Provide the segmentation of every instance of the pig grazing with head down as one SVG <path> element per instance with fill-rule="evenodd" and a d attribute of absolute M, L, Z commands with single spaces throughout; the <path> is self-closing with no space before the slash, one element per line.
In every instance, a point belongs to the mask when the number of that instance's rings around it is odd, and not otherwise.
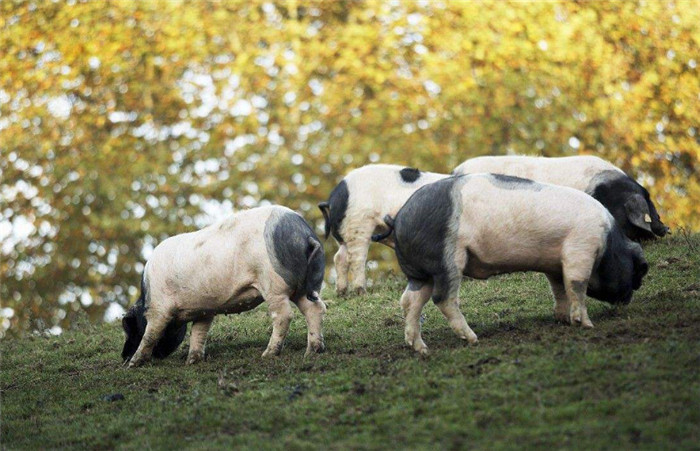
<path fill-rule="evenodd" d="M 319 296 L 324 275 L 325 259 L 321 243 L 305 220 L 290 209 L 278 206 L 269 206 L 242 211 L 199 231 L 171 237 L 156 247 L 144 270 L 141 297 L 121 321 L 127 337 L 121 357 L 132 367 L 141 365 L 153 356 L 163 358 L 175 351 L 183 340 L 188 322 L 192 321 L 188 365 L 202 360 L 207 334 L 215 315 L 245 312 L 267 300 L 273 324 L 273 332 L 263 356 L 277 355 L 281 351 L 293 314 L 291 304 L 295 304 L 305 316 L 308 328 L 307 354 L 324 351 L 322 321 L 326 308 Z"/>
<path fill-rule="evenodd" d="M 544 157 L 516 156 L 485 156 L 471 159 L 464 162 L 453 171 L 454 175 L 477 173 L 495 173 L 520 177 L 540 182 L 570 187 L 585 192 L 593 197 L 606 207 L 629 238 L 635 240 L 651 239 L 664 236 L 669 230 L 662 222 L 647 190 L 617 167 L 606 161 L 594 156 L 579 156 L 550 158 Z"/>
<path fill-rule="evenodd" d="M 459 309 L 458 293 L 462 276 L 484 279 L 496 274 L 524 271 L 536 271 L 546 274 L 555 298 L 554 311 L 558 319 L 586 327 L 593 327 L 587 313 L 585 302 L 586 295 L 611 303 L 629 304 L 634 290 L 638 289 L 648 268 L 640 246 L 626 238 L 607 210 L 597 201 L 584 193 L 570 188 L 540 183 L 515 177 L 492 174 L 476 174 L 448 178 L 421 188 L 405 204 L 394 219 L 387 218 L 387 224 L 393 228 L 396 255 L 402 270 L 408 278 L 408 285 L 401 299 L 406 322 L 405 341 L 418 352 L 426 354 L 427 348 L 421 337 L 419 320 L 423 306 L 431 297 L 447 319 L 451 327 L 462 339 L 474 343 L 478 340 Z M 372 239 L 380 240 L 391 234 L 391 230 Z"/>
<path fill-rule="evenodd" d="M 336 289 L 339 294 L 345 294 L 350 279 L 350 290 L 357 292 L 364 292 L 366 283 L 365 266 L 372 233 L 385 230 L 386 226 L 383 219 L 386 215 L 394 216 L 404 203 L 418 188 L 449 176 L 442 174 L 424 172 L 414 168 L 382 164 L 362 166 L 352 171 L 333 189 L 327 202 L 322 202 L 318 205 L 324 217 L 326 238 L 331 234 L 341 246 L 333 258 L 337 275 Z M 390 241 L 383 244 L 391 245 Z"/>

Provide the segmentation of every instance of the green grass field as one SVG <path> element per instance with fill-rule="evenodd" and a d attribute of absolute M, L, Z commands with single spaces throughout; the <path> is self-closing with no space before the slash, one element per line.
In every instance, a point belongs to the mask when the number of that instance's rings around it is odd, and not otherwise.
<path fill-rule="evenodd" d="M 461 343 L 433 303 L 426 304 L 423 336 L 432 354 L 422 359 L 405 346 L 399 300 L 405 280 L 393 276 L 375 285 L 367 295 L 337 300 L 329 287 L 324 293 L 328 306 L 325 327 L 327 353 L 304 361 L 306 329 L 302 315 L 297 311 L 282 356 L 271 361 L 260 358 L 272 331 L 265 307 L 240 315 L 217 317 L 210 335 L 207 361 L 195 366 L 184 366 L 185 344 L 171 357 L 130 371 L 121 367 L 120 355 L 124 337 L 120 325 L 80 325 L 58 337 L 33 337 L 1 341 L 1 444 L 4 449 L 147 447 L 161 449 L 183 446 L 188 448 L 239 447 L 268 449 L 291 448 L 484 448 L 697 448 L 700 443 L 700 236 L 676 236 L 645 246 L 651 270 L 630 306 L 617 308 L 590 299 L 588 305 L 595 329 L 584 330 L 554 322 L 551 297 L 545 276 L 533 273 L 502 276 L 485 281 L 465 280 L 462 286 L 462 311 L 481 341 L 475 347 Z M 104 397 L 119 393 L 124 399 L 110 402 Z"/>

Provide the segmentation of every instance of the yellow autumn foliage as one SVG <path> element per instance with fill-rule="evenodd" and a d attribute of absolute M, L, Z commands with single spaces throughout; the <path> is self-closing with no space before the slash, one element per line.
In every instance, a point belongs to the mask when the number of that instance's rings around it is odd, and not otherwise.
<path fill-rule="evenodd" d="M 6 1 L 0 2 L 0 206 L 2 330 L 11 324 L 14 331 L 69 325 L 80 311 L 100 319 L 109 305 L 126 305 L 135 295 L 142 263 L 149 250 L 166 236 L 204 225 L 215 215 L 269 201 L 295 207 L 320 228 L 321 216 L 314 207 L 351 168 L 380 161 L 446 172 L 465 159 L 483 154 L 598 155 L 615 163 L 648 187 L 667 225 L 699 230 L 700 84 L 697 67 L 700 41 L 700 9 L 691 1 L 590 2 L 286 1 L 189 2 L 168 0 L 92 2 Z M 373 258 L 390 262 L 391 254 L 380 248 Z"/>

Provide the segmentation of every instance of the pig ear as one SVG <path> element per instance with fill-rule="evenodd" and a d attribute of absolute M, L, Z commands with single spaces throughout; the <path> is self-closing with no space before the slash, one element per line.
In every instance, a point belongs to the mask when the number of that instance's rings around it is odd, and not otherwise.
<path fill-rule="evenodd" d="M 634 270 L 633 268 L 633 289 L 636 290 L 640 288 L 642 281 L 643 277 L 647 274 L 649 266 L 643 255 L 640 247 L 635 250 L 633 257 Z"/>
<path fill-rule="evenodd" d="M 652 220 L 648 206 L 644 198 L 640 194 L 635 194 L 628 199 L 625 203 L 625 208 L 628 220 L 634 225 L 639 228 L 647 231 L 652 234 L 651 225 Z"/>
<path fill-rule="evenodd" d="M 122 325 L 125 332 L 127 336 L 131 335 L 131 334 L 136 332 L 136 319 L 134 313 L 130 308 L 122 319 Z"/>
<path fill-rule="evenodd" d="M 138 346 L 137 329 L 137 321 L 135 316 L 131 310 L 122 318 L 122 325 L 126 335 L 125 343 L 122 352 L 122 359 L 125 361 L 129 359 L 135 352 Z"/>

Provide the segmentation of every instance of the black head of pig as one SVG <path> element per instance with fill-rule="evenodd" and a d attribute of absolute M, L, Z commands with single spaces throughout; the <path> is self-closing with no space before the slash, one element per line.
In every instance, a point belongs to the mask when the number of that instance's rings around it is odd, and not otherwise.
<path fill-rule="evenodd" d="M 126 362 L 132 357 L 138 348 L 145 332 L 147 324 L 147 320 L 145 316 L 146 308 L 146 297 L 147 293 L 144 281 L 142 278 L 141 289 L 141 294 L 136 303 L 127 312 L 122 320 L 122 324 L 126 337 L 122 352 L 122 359 Z M 152 355 L 157 358 L 165 358 L 177 349 L 184 339 L 188 325 L 172 321 L 166 328 L 162 336 L 154 347 Z"/>
<path fill-rule="evenodd" d="M 136 351 L 145 332 L 146 322 L 143 312 L 143 307 L 139 308 L 138 304 L 130 308 L 122 319 L 122 324 L 126 337 L 122 352 L 122 358 L 124 361 L 128 361 Z"/>
<path fill-rule="evenodd" d="M 613 304 L 628 304 L 631 300 L 634 291 L 640 288 L 642 281 L 648 270 L 648 265 L 644 257 L 641 246 L 625 237 L 616 225 L 608 233 L 605 250 L 594 269 L 589 282 L 587 292 L 588 296 Z"/>
<path fill-rule="evenodd" d="M 608 209 L 627 237 L 636 241 L 653 239 L 657 237 L 663 237 L 670 229 L 663 224 L 647 190 L 632 178 L 616 171 L 610 171 L 611 173 L 605 175 L 592 191 L 591 195 Z"/>

